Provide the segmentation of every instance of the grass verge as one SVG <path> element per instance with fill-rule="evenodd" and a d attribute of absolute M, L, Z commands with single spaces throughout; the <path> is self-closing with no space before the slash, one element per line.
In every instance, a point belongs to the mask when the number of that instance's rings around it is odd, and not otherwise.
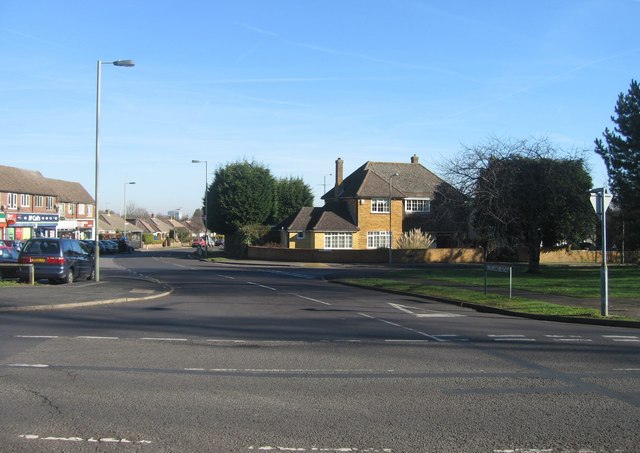
<path fill-rule="evenodd" d="M 556 304 L 519 297 L 510 298 L 495 294 L 484 294 L 483 292 L 448 286 L 426 285 L 416 282 L 379 278 L 358 278 L 341 280 L 346 283 L 365 287 L 413 294 L 430 297 L 443 298 L 464 303 L 469 303 L 507 310 L 518 313 L 551 316 L 561 316 L 600 319 L 604 319 L 597 309 Z M 631 320 L 633 319 L 609 315 L 606 319 Z"/>

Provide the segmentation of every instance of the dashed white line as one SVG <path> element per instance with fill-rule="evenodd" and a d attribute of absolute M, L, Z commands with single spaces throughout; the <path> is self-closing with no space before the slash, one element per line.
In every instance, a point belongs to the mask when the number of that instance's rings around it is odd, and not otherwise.
<path fill-rule="evenodd" d="M 604 338 L 607 338 L 612 340 L 616 342 L 640 342 L 640 337 L 638 336 L 613 335 L 603 335 Z"/>
<path fill-rule="evenodd" d="M 9 367 L 16 367 L 35 368 L 47 368 L 50 366 L 46 364 L 35 364 L 19 363 L 15 363 L 13 364 L 8 364 Z"/>
<path fill-rule="evenodd" d="M 319 300 L 305 296 L 293 293 L 290 293 L 294 296 L 307 300 L 318 303 L 323 304 L 329 306 L 333 304 L 323 301 Z"/>
<path fill-rule="evenodd" d="M 360 315 L 372 319 L 403 329 L 410 331 L 434 340 L 440 342 L 445 341 L 438 338 L 428 334 L 412 328 L 408 327 L 389 321 L 379 318 L 363 313 L 357 313 Z"/>
<path fill-rule="evenodd" d="M 117 340 L 121 338 L 117 337 L 99 336 L 98 336 L 78 336 L 75 338 L 82 339 L 87 339 L 106 340 Z"/>
<path fill-rule="evenodd" d="M 494 340 L 495 341 L 512 341 L 531 342 L 535 342 L 536 340 L 532 338 L 528 338 L 524 335 L 503 335 L 489 334 L 488 336 Z"/>
<path fill-rule="evenodd" d="M 183 342 L 187 342 L 188 340 L 189 339 L 181 338 L 160 337 L 142 337 L 144 338 L 140 338 L 140 340 L 151 341 L 164 341 L 171 342 L 169 341 Z"/>
<path fill-rule="evenodd" d="M 49 335 L 16 335 L 15 338 L 35 339 L 52 339 L 59 338 L 59 336 Z"/>
<path fill-rule="evenodd" d="M 267 289 L 274 291 L 276 291 L 276 289 L 275 288 L 264 285 L 249 281 L 247 281 L 247 284 L 256 286 Z"/>

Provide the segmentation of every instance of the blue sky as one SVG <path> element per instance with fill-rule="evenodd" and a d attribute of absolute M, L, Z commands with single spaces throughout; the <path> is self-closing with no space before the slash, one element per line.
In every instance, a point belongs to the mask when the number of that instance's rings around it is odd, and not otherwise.
<path fill-rule="evenodd" d="M 606 172 L 600 158 L 593 153 L 593 142 L 611 122 L 617 96 L 640 76 L 640 41 L 637 34 L 640 0 L 572 0 L 508 1 L 346 0 L 122 1 L 1 0 L 0 11 L 0 164 L 41 171 L 47 177 L 80 182 L 94 194 L 96 60 L 133 59 L 134 69 L 102 65 L 100 140 L 100 208 L 122 211 L 124 182 L 137 182 L 127 188 L 127 201 L 158 214 L 179 207 L 189 216 L 201 203 L 205 181 L 205 167 L 190 160 L 207 160 L 211 181 L 215 168 L 244 158 L 268 165 L 275 177 L 301 177 L 320 197 L 324 180 L 332 183 L 335 159 L 342 157 L 347 175 L 366 161 L 407 162 L 416 153 L 424 165 L 439 174 L 445 161 L 465 147 L 486 143 L 490 136 L 509 138 L 546 137 L 565 151 L 586 150 L 595 186 L 606 184 Z"/>

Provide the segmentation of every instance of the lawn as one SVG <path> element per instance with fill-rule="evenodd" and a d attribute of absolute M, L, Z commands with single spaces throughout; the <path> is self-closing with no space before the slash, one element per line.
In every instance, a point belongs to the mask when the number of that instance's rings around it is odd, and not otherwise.
<path fill-rule="evenodd" d="M 513 289 L 518 289 L 548 294 L 587 298 L 598 298 L 600 294 L 600 266 L 542 266 L 539 274 L 526 273 L 526 266 L 516 265 L 513 269 Z M 404 270 L 390 275 L 392 279 L 409 280 L 427 280 L 440 281 L 482 287 L 484 286 L 484 269 L 479 266 L 457 266 L 455 267 L 432 267 L 414 270 Z M 609 266 L 609 296 L 616 298 L 640 298 L 640 266 Z M 488 272 L 488 284 L 492 287 L 508 288 L 509 280 L 508 273 Z"/>
<path fill-rule="evenodd" d="M 365 278 L 344 280 L 347 283 L 393 291 L 404 292 L 477 304 L 524 313 L 558 316 L 570 316 L 594 318 L 600 318 L 599 310 L 591 308 L 555 304 L 524 297 L 514 297 L 510 299 L 506 294 L 509 283 L 508 273 L 488 272 L 489 294 L 484 294 L 485 273 L 481 266 L 432 266 L 419 269 L 402 270 L 391 272 L 383 278 Z M 600 298 L 600 268 L 596 266 L 543 266 L 539 274 L 526 273 L 526 267 L 517 265 L 513 270 L 513 288 L 538 293 L 559 295 L 580 298 Z M 609 267 L 609 296 L 624 299 L 640 299 L 640 269 L 636 266 Z M 438 286 L 439 281 L 447 284 Z M 501 287 L 501 291 L 494 290 Z"/>

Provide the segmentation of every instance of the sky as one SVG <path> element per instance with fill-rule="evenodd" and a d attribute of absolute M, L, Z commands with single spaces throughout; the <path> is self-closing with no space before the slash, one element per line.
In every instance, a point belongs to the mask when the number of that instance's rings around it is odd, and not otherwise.
<path fill-rule="evenodd" d="M 611 123 L 617 99 L 640 74 L 640 0 L 447 0 L 245 0 L 223 1 L 113 0 L 98 2 L 83 0 L 0 0 L 0 165 L 40 171 L 46 177 L 79 182 L 94 196 L 96 165 L 96 102 L 98 61 L 135 60 L 135 68 L 101 64 L 100 152 L 98 161 L 99 208 L 122 212 L 126 185 L 127 204 L 159 215 L 178 208 L 189 217 L 201 204 L 207 180 L 211 184 L 216 169 L 241 160 L 260 162 L 278 178 L 301 177 L 315 193 L 315 205 L 321 207 L 324 185 L 333 186 L 336 158 L 343 158 L 345 177 L 367 161 L 408 162 L 415 153 L 423 165 L 442 176 L 445 163 L 465 148 L 486 144 L 490 138 L 548 138 L 560 151 L 584 151 L 595 187 L 606 185 L 606 168 L 593 150 L 595 141 Z"/>

